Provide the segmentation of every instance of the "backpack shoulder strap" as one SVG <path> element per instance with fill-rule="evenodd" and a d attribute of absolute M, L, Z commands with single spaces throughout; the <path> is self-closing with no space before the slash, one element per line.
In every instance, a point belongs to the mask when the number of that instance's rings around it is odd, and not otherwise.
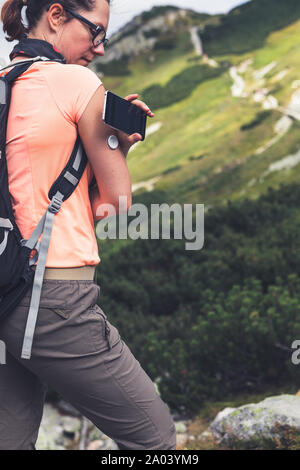
<path fill-rule="evenodd" d="M 84 151 L 79 135 L 78 134 L 72 153 L 66 166 L 59 176 L 50 188 L 48 195 L 50 203 L 46 211 L 31 236 L 28 240 L 21 240 L 21 244 L 37 252 L 34 258 L 30 259 L 29 264 L 31 266 L 38 260 L 33 283 L 31 301 L 26 326 L 22 349 L 21 358 L 30 359 L 34 333 L 39 306 L 45 268 L 53 225 L 55 214 L 59 212 L 63 201 L 70 197 L 79 183 L 87 164 L 87 157 Z M 14 63 L 4 68 L 0 72 L 7 68 L 14 67 L 4 77 L 0 77 L 0 104 L 5 105 L 5 113 L 4 126 L 1 127 L 0 138 L 1 147 L 0 152 L 4 153 L 5 162 L 6 164 L 5 151 L 8 114 L 11 98 L 11 90 L 13 81 L 28 69 L 33 63 L 41 60 L 45 61 L 49 61 L 50 59 L 38 56 L 38 57 Z M 40 243 L 39 239 L 42 234 Z"/>
<path fill-rule="evenodd" d="M 32 63 L 43 59 L 39 57 L 38 57 L 24 61 L 13 63 L 3 69 L 0 70 L 0 72 L 8 68 L 12 69 L 0 77 L 0 157 L 0 184 L 3 203 L 6 209 L 6 213 L 10 220 L 14 228 L 13 232 L 18 242 L 22 239 L 18 226 L 15 222 L 15 220 L 9 191 L 6 155 L 7 125 L 8 118 L 11 100 L 12 86 L 14 81 L 32 65 Z"/>
<path fill-rule="evenodd" d="M 50 59 L 46 57 L 40 56 L 36 56 L 35 58 L 23 59 L 25 60 L 10 63 L 10 64 L 0 69 L 0 73 L 8 69 L 12 68 L 12 70 L 8 72 L 5 76 L 5 79 L 9 82 L 13 82 L 17 77 L 23 73 L 34 63 L 40 61 L 47 62 L 51 61 L 59 62 L 63 62 L 59 59 Z"/>
<path fill-rule="evenodd" d="M 71 155 L 65 167 L 59 176 L 53 184 L 50 189 L 48 195 L 50 201 L 56 195 L 58 191 L 64 195 L 64 200 L 68 199 L 76 188 L 79 182 L 86 167 L 88 159 L 85 152 L 79 135 L 78 135 Z"/>

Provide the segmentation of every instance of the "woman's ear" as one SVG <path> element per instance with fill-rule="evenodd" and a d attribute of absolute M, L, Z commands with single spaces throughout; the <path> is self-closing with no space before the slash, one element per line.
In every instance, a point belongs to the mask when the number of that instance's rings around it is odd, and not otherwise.
<path fill-rule="evenodd" d="M 59 3 L 55 3 L 50 6 L 47 12 L 48 21 L 51 29 L 55 31 L 63 24 L 66 18 L 65 12 L 63 8 Z"/>

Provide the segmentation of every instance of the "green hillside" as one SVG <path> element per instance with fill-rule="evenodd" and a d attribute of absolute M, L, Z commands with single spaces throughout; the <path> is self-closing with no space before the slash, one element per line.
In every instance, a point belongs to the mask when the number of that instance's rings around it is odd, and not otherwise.
<path fill-rule="evenodd" d="M 297 152 L 299 145 L 299 121 L 294 119 L 288 130 L 275 143 L 258 155 L 256 151 L 276 138 L 275 126 L 283 116 L 282 108 L 287 106 L 297 90 L 300 65 L 298 60 L 300 45 L 300 4 L 292 0 L 281 2 L 274 0 L 254 0 L 232 11 L 229 15 L 219 18 L 204 19 L 200 14 L 198 21 L 199 31 L 204 30 L 204 52 L 218 48 L 217 56 L 210 56 L 219 63 L 217 68 L 208 65 L 202 57 L 196 56 L 190 37 L 189 28 L 194 25 L 196 16 L 186 19 L 176 33 L 172 31 L 174 38 L 172 49 L 155 49 L 131 59 L 126 58 L 127 75 L 117 76 L 104 75 L 103 80 L 106 87 L 123 96 L 132 92 L 139 92 L 141 96 L 155 110 L 155 118 L 148 121 L 148 128 L 158 122 L 162 126 L 129 154 L 128 160 L 133 183 L 146 181 L 155 177 L 160 177 L 154 188 L 167 191 L 169 201 L 186 202 L 200 202 L 210 206 L 228 199 L 236 199 L 247 196 L 255 197 L 264 192 L 268 186 L 277 187 L 280 182 L 298 182 L 298 167 L 266 174 L 271 164 Z M 231 89 L 234 82 L 230 71 L 232 66 L 238 66 L 247 60 L 249 65 L 239 75 L 245 82 L 245 97 L 233 97 Z M 253 95 L 263 89 L 267 90 L 266 98 L 273 97 L 278 101 L 275 108 L 265 110 L 262 102 L 256 102 Z M 255 74 L 273 62 L 273 68 L 260 79 L 255 78 Z M 259 39 L 257 43 L 251 43 L 248 29 L 252 30 Z M 245 48 L 246 52 L 236 51 L 231 42 Z M 266 10 L 268 10 L 270 20 L 268 24 Z M 244 27 L 247 20 L 249 28 Z"/>
<path fill-rule="evenodd" d="M 267 39 L 272 32 L 282 29 L 299 19 L 300 13 L 300 4 L 298 0 L 252 0 L 234 9 L 227 15 L 222 16 L 217 25 L 207 25 L 203 33 L 203 39 L 205 48 L 209 55 L 242 54 L 263 47 Z"/>

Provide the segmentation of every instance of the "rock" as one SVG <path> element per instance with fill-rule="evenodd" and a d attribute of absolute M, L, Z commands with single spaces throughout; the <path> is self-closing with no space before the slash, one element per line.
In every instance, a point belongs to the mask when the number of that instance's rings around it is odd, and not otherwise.
<path fill-rule="evenodd" d="M 203 441 L 205 441 L 209 439 L 213 439 L 213 435 L 209 428 L 208 428 L 199 435 L 198 436 L 198 440 Z"/>
<path fill-rule="evenodd" d="M 93 441 L 88 444 L 87 449 L 88 450 L 98 450 L 102 449 L 104 445 L 104 441 L 102 440 L 95 440 L 97 441 Z"/>
<path fill-rule="evenodd" d="M 107 449 L 112 450 L 120 450 L 118 446 L 115 441 L 111 440 L 113 439 L 108 439 L 107 446 L 109 446 L 105 448 Z"/>
<path fill-rule="evenodd" d="M 232 408 L 228 407 L 226 408 L 220 412 L 219 412 L 217 416 L 219 420 L 223 419 L 224 418 L 230 414 L 234 411 L 236 410 L 236 408 Z"/>
<path fill-rule="evenodd" d="M 97 428 L 93 423 L 90 423 L 88 436 L 90 441 L 96 441 L 105 438 L 105 437 L 104 433 Z"/>
<path fill-rule="evenodd" d="M 261 69 L 253 72 L 253 76 L 256 81 L 260 80 L 266 76 L 277 64 L 278 63 L 274 61 L 269 64 Z"/>
<path fill-rule="evenodd" d="M 44 406 L 43 415 L 39 431 L 36 447 L 37 450 L 65 450 L 71 443 L 79 438 L 81 426 L 81 419 L 69 416 L 62 416 L 51 404 L 47 403 Z"/>
<path fill-rule="evenodd" d="M 175 423 L 176 432 L 179 433 L 185 433 L 187 430 L 187 428 L 184 422 L 180 421 L 182 422 L 179 422 Z"/>
<path fill-rule="evenodd" d="M 114 441 L 108 436 L 101 431 L 94 425 L 90 422 L 90 429 L 88 435 L 88 439 L 87 450 L 119 450 L 119 449 L 115 441 Z M 98 446 L 97 449 L 93 447 Z"/>
<path fill-rule="evenodd" d="M 43 415 L 36 445 L 36 450 L 64 450 L 65 448 L 63 440 L 63 428 L 61 424 L 61 415 L 49 404 L 45 404 L 44 407 Z"/>
<path fill-rule="evenodd" d="M 209 429 L 218 445 L 225 445 L 232 448 L 263 448 L 268 449 L 276 447 L 283 437 L 283 431 L 287 428 L 300 437 L 300 396 L 290 395 L 281 395 L 267 398 L 261 402 L 256 404 L 248 404 L 235 409 L 231 408 L 227 408 L 220 412 L 211 424 Z"/>
<path fill-rule="evenodd" d="M 80 419 L 68 416 L 61 416 L 61 422 L 63 430 L 64 435 L 70 439 L 75 439 L 75 437 L 79 435 L 78 434 L 80 431 L 81 427 L 81 423 Z"/>
<path fill-rule="evenodd" d="M 177 434 L 176 439 L 176 448 L 182 448 L 186 443 L 188 439 L 188 436 L 185 434 Z"/>

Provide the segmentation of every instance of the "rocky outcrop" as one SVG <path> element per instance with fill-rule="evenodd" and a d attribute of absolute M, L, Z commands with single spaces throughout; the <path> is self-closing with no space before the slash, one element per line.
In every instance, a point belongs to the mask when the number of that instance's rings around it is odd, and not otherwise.
<path fill-rule="evenodd" d="M 136 56 L 146 50 L 152 50 L 155 44 L 161 35 L 172 29 L 177 19 L 186 17 L 187 12 L 182 9 L 175 10 L 171 8 L 162 14 L 154 17 L 145 22 L 143 19 L 142 14 L 136 17 L 110 39 L 110 45 L 107 49 L 105 56 L 101 58 L 100 62 L 105 64 L 115 60 L 119 60 L 124 56 Z"/>
<path fill-rule="evenodd" d="M 249 449 L 261 448 L 269 449 L 278 447 L 282 441 L 285 432 L 292 433 L 293 436 L 299 436 L 300 441 L 300 396 L 288 395 L 281 395 L 267 398 L 257 404 L 249 404 L 236 408 L 226 408 L 218 414 L 210 426 L 209 430 L 217 444 L 236 449 L 238 448 Z"/>

